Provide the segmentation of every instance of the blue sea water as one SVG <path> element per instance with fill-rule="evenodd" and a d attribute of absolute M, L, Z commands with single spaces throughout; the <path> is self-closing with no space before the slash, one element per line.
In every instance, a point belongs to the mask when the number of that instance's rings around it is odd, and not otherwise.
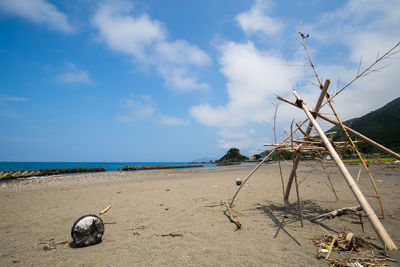
<path fill-rule="evenodd" d="M 180 162 L 0 162 L 0 171 L 15 171 L 28 170 L 51 169 L 56 169 L 79 168 L 91 168 L 104 167 L 108 171 L 115 171 L 122 168 L 124 166 L 160 166 L 183 165 L 190 165 L 198 163 Z M 200 164 L 206 167 L 214 167 L 217 165 L 206 163 L 208 164 Z"/>

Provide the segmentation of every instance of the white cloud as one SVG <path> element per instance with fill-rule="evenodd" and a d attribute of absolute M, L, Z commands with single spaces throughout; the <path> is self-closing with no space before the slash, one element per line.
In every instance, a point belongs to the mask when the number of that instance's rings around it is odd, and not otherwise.
<path fill-rule="evenodd" d="M 350 0 L 341 8 L 322 14 L 316 25 L 311 25 L 310 29 L 313 36 L 323 44 L 329 43 L 334 45 L 339 44 L 344 45 L 348 50 L 348 55 L 340 60 L 329 65 L 323 65 L 320 69 L 326 78 L 330 78 L 334 82 L 340 77 L 342 86 L 355 77 L 361 57 L 364 69 L 376 59 L 377 54 L 381 55 L 400 41 L 400 12 L 400 2 L 395 0 L 381 1 Z M 400 81 L 400 61 L 398 57 L 394 57 L 377 65 L 378 68 L 388 64 L 388 67 L 380 72 L 374 73 L 360 79 L 344 91 L 337 97 L 335 106 L 343 120 L 361 116 L 380 107 L 399 96 L 398 85 Z"/>
<path fill-rule="evenodd" d="M 18 16 L 25 19 L 29 20 L 35 23 L 44 25 L 49 28 L 55 30 L 65 33 L 72 33 L 73 29 L 68 20 L 67 15 L 59 11 L 55 5 L 49 3 L 45 0 L 0 0 L 0 11 L 1 11 L 7 14 Z"/>
<path fill-rule="evenodd" d="M 210 64 L 210 59 L 205 52 L 183 40 L 167 41 L 167 31 L 164 25 L 160 22 L 150 18 L 148 14 L 142 14 L 135 16 L 133 13 L 133 6 L 130 2 L 120 1 L 119 2 L 100 6 L 93 18 L 93 25 L 98 31 L 99 37 L 114 51 L 129 55 L 136 63 L 154 66 L 157 71 L 164 79 L 168 86 L 178 91 L 188 91 L 208 88 L 207 84 L 198 81 L 198 78 L 194 70 L 198 68 L 204 67 Z"/>
<path fill-rule="evenodd" d="M 30 101 L 26 98 L 22 97 L 10 96 L 0 95 L 0 115 L 4 117 L 11 118 L 19 118 L 19 116 L 17 112 L 15 112 L 12 108 L 11 109 L 7 103 L 8 102 L 25 102 Z"/>
<path fill-rule="evenodd" d="M 275 94 L 286 92 L 291 88 L 291 81 L 299 77 L 301 72 L 297 69 L 286 65 L 291 64 L 278 56 L 275 52 L 258 50 L 251 41 L 244 44 L 229 42 L 222 46 L 220 50 L 222 54 L 219 61 L 222 66 L 221 71 L 227 80 L 227 88 L 229 100 L 226 105 L 213 107 L 207 103 L 190 108 L 190 114 L 200 122 L 209 126 L 226 127 L 236 127 L 243 126 L 252 122 L 261 123 L 264 121 L 268 121 L 273 117 L 274 109 L 272 102 L 275 101 Z"/>
<path fill-rule="evenodd" d="M 77 71 L 65 73 L 60 75 L 56 77 L 58 81 L 64 82 L 65 83 L 69 83 L 73 84 L 74 83 L 91 85 L 95 85 L 95 84 L 87 72 L 79 70 L 75 70 Z"/>
<path fill-rule="evenodd" d="M 88 72 L 82 70 L 77 67 L 73 64 L 72 63 L 68 63 L 66 69 L 68 70 L 61 74 L 56 76 L 55 79 L 56 81 L 68 84 L 83 84 L 93 86 L 95 85 L 95 83 L 91 78 Z"/>
<path fill-rule="evenodd" d="M 1 96 L 0 94 L 0 101 L 9 102 L 13 102 L 15 101 L 20 102 L 23 101 L 21 102 L 26 102 L 29 100 L 26 98 L 21 97 L 9 96 Z"/>
<path fill-rule="evenodd" d="M 218 131 L 218 135 L 221 139 L 217 143 L 217 147 L 221 148 L 225 150 L 232 148 L 239 148 L 243 153 L 252 154 L 259 153 L 258 149 L 261 149 L 266 141 L 266 137 L 259 135 L 255 129 L 249 129 L 244 127 L 242 128 L 224 128 Z"/>
<path fill-rule="evenodd" d="M 124 111 L 120 114 L 116 115 L 115 119 L 121 122 L 127 123 L 131 123 L 141 121 L 151 121 L 156 110 L 153 102 L 150 96 L 143 96 L 137 99 L 131 96 L 122 102 L 121 106 Z"/>
<path fill-rule="evenodd" d="M 273 5 L 273 1 L 261 0 L 255 0 L 255 4 L 251 8 L 249 11 L 239 14 L 238 14 L 236 18 L 243 31 L 249 34 L 259 33 L 264 34 L 271 36 L 275 35 L 284 28 L 284 24 L 279 20 L 266 14 L 270 13 Z"/>
<path fill-rule="evenodd" d="M 160 123 L 166 125 L 172 126 L 176 126 L 187 125 L 188 123 L 188 121 L 172 116 L 161 115 L 160 118 Z"/>

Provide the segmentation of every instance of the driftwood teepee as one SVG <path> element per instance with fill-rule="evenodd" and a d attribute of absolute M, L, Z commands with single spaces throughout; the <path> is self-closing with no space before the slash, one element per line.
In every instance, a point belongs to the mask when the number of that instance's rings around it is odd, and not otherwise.
<path fill-rule="evenodd" d="M 225 203 L 229 212 L 230 211 L 239 192 L 243 186 L 251 177 L 258 168 L 276 151 L 290 151 L 294 156 L 292 169 L 285 189 L 283 193 L 285 202 L 288 200 L 294 179 L 297 188 L 296 173 L 298 165 L 304 153 L 308 153 L 321 155 L 329 153 L 339 169 L 360 205 L 357 210 L 362 209 L 365 213 L 378 236 L 387 250 L 397 250 L 396 246 L 388 234 L 353 178 L 342 161 L 337 151 L 350 149 L 356 152 L 368 174 L 375 191 L 380 204 L 382 216 L 385 219 L 385 214 L 382 201 L 377 187 L 365 161 L 355 145 L 358 141 L 352 140 L 350 134 L 386 153 L 400 160 L 400 155 L 381 145 L 343 124 L 332 104 L 332 99 L 352 84 L 358 79 L 373 72 L 377 71 L 376 64 L 398 52 L 397 50 L 400 45 L 400 42 L 380 57 L 373 63 L 360 72 L 361 63 L 355 78 L 331 96 L 327 93 L 330 83 L 328 79 L 322 82 L 313 63 L 307 47 L 306 40 L 309 36 L 299 32 L 301 39 L 300 41 L 305 51 L 321 91 L 314 109 L 310 110 L 301 98 L 297 91 L 293 88 L 293 93 L 296 99 L 295 101 L 291 101 L 279 96 L 277 98 L 282 101 L 303 110 L 307 118 L 306 120 L 299 124 L 295 130 L 291 129 L 291 133 L 278 144 L 275 137 L 275 144 L 269 144 L 272 148 L 269 153 L 250 173 L 244 180 L 242 184 L 235 193 L 229 204 Z M 337 142 L 333 142 L 321 128 L 315 118 L 319 118 L 338 126 L 343 130 L 347 138 L 347 141 Z M 329 106 L 335 116 L 336 120 L 333 120 L 319 113 L 320 109 L 325 105 Z M 298 131 L 304 136 L 300 138 L 293 139 L 293 134 Z M 230 212 L 229 218 L 240 228 L 240 224 L 233 217 Z M 319 135 L 311 137 L 311 133 L 314 128 Z M 305 131 L 301 128 L 308 120 L 308 124 Z M 302 222 L 301 209 L 299 205 L 300 217 Z M 298 202 L 300 206 L 300 203 L 297 189 Z M 332 189 L 337 196 L 331 183 Z"/>

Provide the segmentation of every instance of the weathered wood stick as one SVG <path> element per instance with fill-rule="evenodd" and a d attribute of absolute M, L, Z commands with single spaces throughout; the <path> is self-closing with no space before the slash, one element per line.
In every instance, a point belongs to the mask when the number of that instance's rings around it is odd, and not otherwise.
<path fill-rule="evenodd" d="M 373 210 L 358 186 L 333 147 L 323 131 L 307 107 L 303 102 L 300 97 L 294 89 L 293 92 L 297 99 L 296 103 L 303 109 L 306 115 L 314 126 L 321 138 L 324 142 L 326 147 L 330 153 L 335 162 L 345 178 L 350 188 L 361 206 L 365 212 L 367 216 L 375 231 L 379 237 L 382 242 L 388 250 L 397 250 L 396 246 L 377 217 Z"/>
<path fill-rule="evenodd" d="M 383 152 L 396 158 L 400 160 L 400 155 L 393 151 L 376 142 L 360 133 L 354 130 L 349 127 L 344 125 L 345 129 L 350 133 L 358 137 L 366 142 L 371 145 Z M 341 125 L 337 122 L 315 111 L 310 110 L 310 114 L 311 113 L 322 119 L 335 125 L 339 126 Z M 291 105 L 300 108 L 293 102 L 282 97 L 278 96 L 277 97 L 278 99 Z"/>
<path fill-rule="evenodd" d="M 293 162 L 293 166 L 287 184 L 285 192 L 284 198 L 286 201 L 289 197 L 290 192 L 294 176 L 298 166 L 298 164 L 301 158 L 301 152 L 297 152 L 295 159 Z M 330 83 L 330 79 L 327 79 L 322 89 L 319 97 L 314 110 L 318 113 L 320 107 L 325 96 Z M 306 137 L 309 136 L 312 130 L 313 124 L 310 122 L 307 128 L 306 133 Z"/>
<path fill-rule="evenodd" d="M 386 218 L 383 204 L 379 191 L 370 171 L 366 163 L 366 162 L 354 143 L 352 139 L 349 135 L 347 131 L 336 112 L 330 100 L 328 98 L 328 103 L 336 118 L 339 124 L 352 146 L 352 147 L 356 152 L 369 177 L 374 189 L 380 204 L 381 212 L 383 219 L 385 219 Z"/>
<path fill-rule="evenodd" d="M 230 203 L 230 207 L 233 207 L 233 204 L 236 197 L 241 189 L 244 185 L 251 177 L 258 168 L 270 157 L 275 150 L 274 148 L 262 161 L 260 161 L 258 165 L 253 169 L 240 186 L 234 195 Z"/>
<path fill-rule="evenodd" d="M 330 219 L 341 216 L 347 213 L 348 212 L 353 212 L 362 211 L 362 207 L 361 206 L 358 206 L 354 207 L 348 207 L 337 209 L 327 213 L 319 215 L 315 217 L 310 219 L 311 222 L 316 222 L 321 220 Z"/>
<path fill-rule="evenodd" d="M 334 187 L 329 174 L 325 167 L 323 163 L 323 160 L 322 159 L 318 159 L 320 162 L 321 166 L 327 177 L 330 184 L 332 190 L 335 196 L 336 200 L 340 200 L 339 199 L 337 195 Z"/>
<path fill-rule="evenodd" d="M 328 253 L 325 258 L 325 260 L 328 260 L 331 254 L 333 247 L 334 244 L 337 238 L 336 234 L 335 236 L 334 234 L 332 241 L 331 241 Z"/>
<path fill-rule="evenodd" d="M 296 192 L 298 205 L 300 221 L 301 221 L 301 226 L 304 227 L 302 211 L 300 199 L 298 184 L 297 178 L 297 174 L 295 172 L 294 176 Z M 293 150 L 293 124 L 294 120 L 293 119 L 291 126 L 291 144 Z"/>
<path fill-rule="evenodd" d="M 107 212 L 111 207 L 111 205 L 109 205 L 99 213 L 101 215 Z"/>
<path fill-rule="evenodd" d="M 241 229 L 241 223 L 233 218 L 233 215 L 229 205 L 227 201 L 226 200 L 225 204 L 229 214 L 229 216 L 228 216 L 231 222 L 235 224 L 238 228 L 239 229 Z"/>

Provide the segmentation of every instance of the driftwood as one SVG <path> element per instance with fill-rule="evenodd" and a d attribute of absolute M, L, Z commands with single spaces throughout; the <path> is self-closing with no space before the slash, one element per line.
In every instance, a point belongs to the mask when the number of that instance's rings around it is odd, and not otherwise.
<path fill-rule="evenodd" d="M 228 216 L 230 220 L 230 221 L 236 225 L 238 229 L 241 229 L 241 225 L 242 226 L 240 222 L 234 219 L 233 216 L 231 209 L 228 203 L 229 202 L 225 202 L 225 203 L 228 213 L 227 217 Z"/>
<path fill-rule="evenodd" d="M 183 237 L 183 234 L 181 233 L 171 233 L 167 234 L 162 234 L 158 236 L 166 237 L 170 236 L 171 237 Z"/>
<path fill-rule="evenodd" d="M 111 205 L 109 205 L 99 213 L 101 215 L 107 212 L 111 207 Z"/>
<path fill-rule="evenodd" d="M 330 244 L 328 253 L 325 258 L 325 260 L 328 260 L 330 256 L 335 242 L 337 238 L 337 237 L 338 236 L 334 235 L 332 240 Z"/>
<path fill-rule="evenodd" d="M 322 214 L 311 219 L 309 220 L 312 222 L 316 222 L 321 220 L 330 219 L 341 216 L 347 213 L 348 212 L 353 212 L 362 211 L 362 207 L 361 206 L 357 206 L 355 207 L 348 207 L 337 209 L 327 213 L 323 214 Z"/>

